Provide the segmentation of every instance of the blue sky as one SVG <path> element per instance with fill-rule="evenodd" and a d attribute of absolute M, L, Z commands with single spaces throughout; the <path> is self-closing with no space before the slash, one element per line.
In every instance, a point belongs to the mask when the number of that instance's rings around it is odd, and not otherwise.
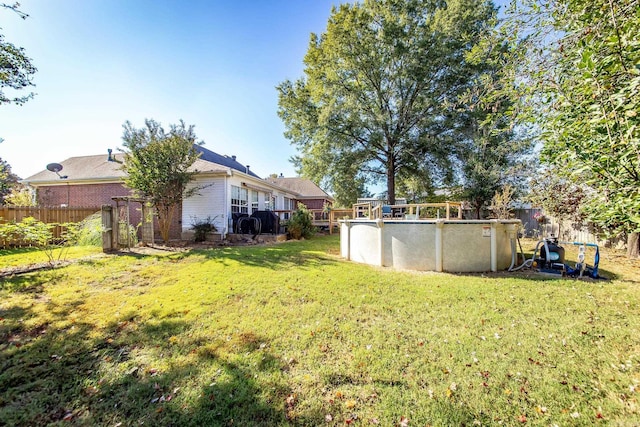
<path fill-rule="evenodd" d="M 274 87 L 285 79 L 296 79 L 301 76 L 310 33 L 324 31 L 334 0 L 207 1 L 113 0 L 21 0 L 21 9 L 31 16 L 25 21 L 8 11 L 0 10 L 0 27 L 7 40 L 24 48 L 38 70 L 34 78 L 36 97 L 22 106 L 4 105 L 0 107 L 0 157 L 10 164 L 14 173 L 24 178 L 44 169 L 46 164 L 77 156 L 107 153 L 107 149 L 121 147 L 122 125 L 127 119 L 137 127 L 143 126 L 145 118 L 153 118 L 167 127 L 181 119 L 195 126 L 196 133 L 208 149 L 224 154 L 233 155 L 262 177 L 274 172 L 294 176 L 294 168 L 288 160 L 296 152 L 283 135 L 284 127 L 277 115 L 277 92 Z"/>

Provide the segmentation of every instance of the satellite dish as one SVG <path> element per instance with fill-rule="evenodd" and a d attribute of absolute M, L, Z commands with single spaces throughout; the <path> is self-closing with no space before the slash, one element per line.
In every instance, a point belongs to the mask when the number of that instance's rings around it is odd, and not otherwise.
<path fill-rule="evenodd" d="M 57 174 L 60 179 L 66 179 L 69 177 L 65 175 L 63 176 L 62 177 L 59 173 L 63 168 L 62 164 L 56 163 L 51 163 L 46 166 L 47 170 L 48 170 Z"/>
<path fill-rule="evenodd" d="M 51 163 L 46 166 L 46 169 L 52 172 L 56 173 L 60 172 L 63 168 L 63 167 L 61 164 L 57 163 Z"/>

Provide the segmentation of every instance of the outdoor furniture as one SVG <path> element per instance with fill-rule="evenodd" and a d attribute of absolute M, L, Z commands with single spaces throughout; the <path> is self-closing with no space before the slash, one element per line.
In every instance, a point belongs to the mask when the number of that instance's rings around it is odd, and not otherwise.
<path fill-rule="evenodd" d="M 383 205 L 382 208 L 382 217 L 385 218 L 391 218 L 392 216 L 392 209 L 390 205 Z"/>

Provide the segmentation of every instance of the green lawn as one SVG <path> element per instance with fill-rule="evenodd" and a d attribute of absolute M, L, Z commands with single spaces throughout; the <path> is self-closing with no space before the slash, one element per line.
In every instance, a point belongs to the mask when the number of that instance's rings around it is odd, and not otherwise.
<path fill-rule="evenodd" d="M 601 265 L 612 280 L 602 281 L 543 278 L 505 273 L 477 275 L 401 272 L 345 262 L 338 257 L 337 235 L 270 246 L 231 247 L 197 251 L 115 255 L 87 258 L 65 267 L 0 280 L 0 425 L 224 425 L 377 425 L 385 426 L 464 425 L 640 425 L 640 267 L 613 253 L 604 253 Z M 2 265 L 7 254 L 0 253 Z"/>

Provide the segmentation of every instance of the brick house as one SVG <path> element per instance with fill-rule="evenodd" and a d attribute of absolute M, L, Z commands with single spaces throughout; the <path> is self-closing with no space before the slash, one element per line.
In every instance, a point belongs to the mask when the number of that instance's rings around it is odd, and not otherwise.
<path fill-rule="evenodd" d="M 295 178 L 296 186 L 287 187 L 284 180 L 279 185 L 277 180 L 263 180 L 246 166 L 237 161 L 236 156 L 223 156 L 200 146 L 195 146 L 201 155 L 190 169 L 197 172 L 195 179 L 190 185 L 201 187 L 199 193 L 183 200 L 171 228 L 170 235 L 172 239 L 186 238 L 190 237 L 192 224 L 199 219 L 212 218 L 222 239 L 233 230 L 232 218 L 234 214 L 251 214 L 259 210 L 294 210 L 298 202 L 304 203 L 313 210 L 320 193 L 327 198 L 331 198 L 308 179 Z M 46 169 L 21 181 L 35 190 L 37 203 L 42 206 L 99 207 L 105 204 L 116 205 L 112 198 L 133 195 L 131 190 L 124 185 L 125 174 L 121 167 L 125 157 L 122 153 L 114 154 L 110 153 L 103 155 L 73 157 L 61 162 L 62 169 L 58 172 L 52 172 Z M 131 223 L 139 222 L 140 214 L 136 209 L 131 210 Z"/>

